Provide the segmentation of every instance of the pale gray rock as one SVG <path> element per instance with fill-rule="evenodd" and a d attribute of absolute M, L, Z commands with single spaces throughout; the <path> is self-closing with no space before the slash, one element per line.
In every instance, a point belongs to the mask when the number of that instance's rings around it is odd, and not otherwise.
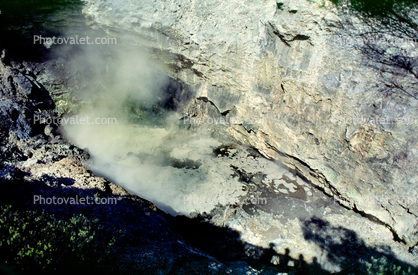
<path fill-rule="evenodd" d="M 165 176 L 181 179 L 183 174 L 195 175 L 197 179 L 194 183 L 212 181 L 199 172 L 204 171 L 221 179 L 233 172 L 242 180 L 227 178 L 225 191 L 219 188 L 224 182 L 220 181 L 207 193 L 202 186 L 195 194 L 217 195 L 211 203 L 180 210 L 211 213 L 211 223 L 237 230 L 247 244 L 267 249 L 273 243 L 275 252 L 284 255 L 290 246 L 292 260 L 304 254 L 308 263 L 319 263 L 327 271 L 338 272 L 341 268 L 329 259 L 330 253 L 325 248 L 329 238 L 337 242 L 346 234 L 343 244 L 353 244 L 355 252 L 367 247 L 389 247 L 396 256 L 410 264 L 416 263 L 418 199 L 416 99 L 400 94 L 382 92 L 382 85 L 394 74 L 378 72 L 383 67 L 367 59 L 357 50 L 363 43 L 355 38 L 368 29 L 361 22 L 340 13 L 327 1 L 322 7 L 317 3 L 302 0 L 286 1 L 279 9 L 275 1 L 153 1 L 102 0 L 86 2 L 82 9 L 89 25 L 139 49 L 148 50 L 152 58 L 168 65 L 164 72 L 196 89 L 177 112 L 177 118 L 192 132 L 207 131 L 218 139 L 253 146 L 260 154 L 248 156 L 238 147 L 216 151 L 217 155 L 212 157 L 210 147 L 197 144 L 170 148 Z M 9 139 L 19 150 L 10 157 L 20 161 L 18 168 L 31 173 L 34 180 L 57 177 L 74 177 L 74 187 L 85 188 L 90 185 L 99 190 L 103 190 L 104 180 L 96 178 L 64 156 L 74 151 L 71 145 L 49 146 L 46 142 L 34 141 L 38 149 L 31 151 L 20 139 L 30 134 L 25 112 L 19 110 L 19 119 L 9 118 L 15 106 L 5 100 L 2 104 L 0 117 L 13 122 Z M 61 59 L 42 66 L 12 64 L 13 70 L 7 67 L 7 77 L 2 77 L 2 96 L 16 95 L 26 101 L 32 90 L 43 84 L 56 100 L 58 114 L 77 111 L 72 97 L 91 87 L 78 79 Z M 222 194 L 230 194 L 234 198 L 251 199 L 266 195 L 270 202 L 267 206 L 223 203 L 215 206 Z M 197 125 L 189 122 L 191 118 L 225 119 L 232 122 L 220 125 Z M 151 152 L 126 152 L 117 150 L 120 158 L 128 157 L 136 160 Z M 152 129 L 156 136 L 144 141 L 154 144 L 162 134 L 172 138 L 166 129 Z M 341 29 L 348 19 L 355 27 L 348 37 Z M 396 75 L 402 85 L 412 85 L 411 77 Z M 286 164 L 285 172 L 280 169 L 266 158 Z M 332 232 L 330 237 L 317 232 L 322 227 Z M 2 125 L 2 135 L 8 135 L 8 125 Z M 169 197 L 176 193 L 163 194 L 159 192 L 154 196 Z M 41 128 L 39 132 L 51 134 L 50 129 Z M 417 53 L 412 49 L 407 49 L 410 57 Z M 39 165 L 39 160 L 45 161 L 49 165 Z M 7 176 L 9 171 L 5 168 L 1 173 Z M 86 72 L 76 66 L 80 75 Z M 68 173 L 68 168 L 74 169 L 77 173 Z M 38 76 L 34 83 L 32 72 Z M 48 181 L 52 187 L 58 182 Z M 365 242 L 356 248 L 356 242 Z M 182 144 L 174 139 L 173 144 Z"/>
<path fill-rule="evenodd" d="M 373 216 L 389 227 L 395 237 L 412 247 L 418 243 L 416 205 L 407 201 L 416 201 L 418 184 L 417 117 L 417 102 L 414 98 L 397 94 L 381 93 L 382 75 L 351 45 L 361 43 L 356 40 L 352 43 L 341 42 L 341 26 L 347 17 L 336 10 L 329 1 L 318 3 L 301 0 L 286 1 L 279 10 L 275 1 L 170 1 L 102 1 L 87 1 L 82 11 L 92 27 L 142 46 L 159 49 L 161 53 L 158 58 L 172 65 L 168 73 L 190 85 L 201 84 L 196 97 L 204 97 L 211 101 L 221 113 L 232 109 L 240 119 L 264 118 L 266 123 L 259 125 L 233 125 L 225 130 L 237 140 L 254 146 L 267 157 L 279 160 L 302 174 L 346 207 Z M 348 18 L 356 26 L 357 36 L 368 28 L 354 18 Z M 405 84 L 411 81 L 407 76 L 401 79 Z M 377 199 L 389 203 L 368 203 Z M 123 38 L 122 33 L 134 33 Z M 416 54 L 412 49 L 409 54 Z M 402 123 L 409 120 L 413 123 Z"/>

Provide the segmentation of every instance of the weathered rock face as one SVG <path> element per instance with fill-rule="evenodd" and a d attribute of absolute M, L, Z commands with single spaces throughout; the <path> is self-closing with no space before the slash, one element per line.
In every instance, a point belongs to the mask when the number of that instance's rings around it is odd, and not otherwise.
<path fill-rule="evenodd" d="M 417 99 L 404 95 L 382 92 L 382 78 L 396 77 L 407 83 L 412 81 L 401 71 L 399 76 L 379 74 L 383 65 L 374 63 L 341 39 L 342 22 L 351 21 L 355 27 L 354 35 L 363 33 L 368 28 L 356 19 L 340 13 L 328 1 L 323 5 L 306 1 L 285 1 L 280 6 L 274 1 L 124 1 L 104 1 L 88 1 L 82 9 L 91 27 L 104 30 L 110 35 L 120 37 L 143 46 L 154 48 L 154 54 L 171 66 L 170 75 L 192 85 L 200 84 L 196 97 L 205 97 L 222 112 L 230 110 L 226 117 L 233 116 L 245 120 L 264 118 L 265 124 L 238 123 L 226 129 L 235 139 L 254 146 L 267 157 L 279 160 L 298 171 L 347 207 L 374 217 L 391 229 L 395 237 L 412 247 L 418 243 L 418 181 Z M 416 58 L 416 50 L 406 45 L 408 54 Z"/>
<path fill-rule="evenodd" d="M 363 269 L 370 256 L 385 256 L 398 265 L 397 258 L 410 264 L 416 263 L 417 224 L 416 127 L 416 99 L 380 91 L 390 73 L 382 75 L 376 70 L 385 68 L 365 58 L 353 47 L 340 43 L 347 33 L 340 22 L 350 21 L 355 27 L 349 34 L 355 36 L 367 29 L 362 23 L 331 8 L 300 0 L 278 4 L 274 2 L 215 1 L 205 2 L 174 1 L 168 4 L 164 2 L 90 1 L 82 7 L 90 26 L 116 36 L 123 45 L 145 46 L 151 57 L 167 64 L 166 73 L 193 88 L 166 86 L 176 94 L 165 103 L 175 107 L 183 129 L 166 129 L 153 126 L 131 128 L 135 140 L 123 135 L 126 124 L 107 129 L 89 126 L 84 142 L 77 142 L 81 136 L 75 131 L 68 135 L 75 144 L 87 146 L 95 160 L 106 164 L 105 169 L 120 185 L 125 183 L 119 179 L 127 175 L 129 160 L 136 160 L 130 169 L 135 171 L 132 182 L 157 185 L 154 203 L 181 201 L 177 208 L 169 204 L 164 210 L 185 213 L 195 210 L 207 213 L 206 219 L 217 226 L 212 233 L 224 227 L 238 231 L 225 239 L 240 247 L 234 250 L 223 242 L 213 251 L 218 244 L 206 234 L 195 234 L 199 226 L 187 226 L 188 218 L 175 217 L 167 228 L 161 214 L 148 211 L 155 207 L 139 200 L 145 207 L 138 211 L 142 223 L 158 227 L 158 235 L 137 223 L 137 228 L 148 232 L 145 246 L 138 254 L 121 251 L 131 265 L 150 251 L 163 249 L 163 253 L 148 256 L 151 262 L 159 261 L 177 249 L 182 251 L 156 268 L 168 272 L 183 255 L 202 255 L 195 248 L 217 258 L 230 261 L 251 259 L 284 267 L 319 263 L 327 271 L 351 270 L 340 261 L 346 259 Z M 0 64 L 2 101 L 1 111 L 2 162 L 1 179 L 40 182 L 49 187 L 70 186 L 81 189 L 91 188 L 115 196 L 128 196 L 126 192 L 82 167 L 80 160 L 89 158 L 84 152 L 64 142 L 56 131 L 56 126 L 30 125 L 35 114 L 47 118 L 78 110 L 73 98 L 79 96 L 96 85 L 99 91 L 116 89 L 114 101 L 120 104 L 123 90 L 133 85 L 109 86 L 115 74 L 125 80 L 133 80 L 122 74 L 135 69 L 138 60 L 128 55 L 127 70 L 120 73 L 104 61 L 97 72 L 92 72 L 76 59 L 50 61 L 44 64 L 24 63 Z M 67 21 L 77 27 L 70 33 L 85 32 L 76 10 L 54 14 L 53 18 Z M 175 223 L 187 246 L 170 233 L 170 240 L 153 242 L 172 229 Z M 227 200 L 260 198 L 269 201 L 245 204 L 219 201 L 221 195 L 227 195 Z M 129 146 L 116 147 L 114 151 L 98 146 L 100 142 L 118 143 L 121 135 Z M 189 123 L 191 119 L 209 119 L 230 121 L 221 125 Z M 217 262 L 187 263 L 206 270 L 208 264 L 220 268 Z M 396 122 L 378 121 L 372 124 L 366 122 L 378 117 L 406 120 Z M 413 85 L 408 75 L 396 75 L 402 85 Z M 186 180 L 185 174 L 196 177 L 179 188 L 171 183 Z M 154 160 L 162 157 L 164 170 L 153 170 Z M 148 193 L 137 186 L 131 190 L 142 195 Z M 187 191 L 196 196 L 185 203 Z M 413 57 L 416 52 L 406 46 L 407 53 Z M 95 82 L 99 73 L 104 73 L 100 83 Z M 191 142 L 182 136 L 185 127 Z M 48 93 L 55 98 L 56 106 L 50 101 Z M 288 165 L 283 167 L 265 157 Z M 210 203 L 197 201 L 206 197 Z M 138 169 L 147 161 L 146 169 Z M 211 137 L 204 140 L 202 132 Z M 241 243 L 232 242 L 240 236 Z M 149 264 L 146 259 L 139 268 Z"/>
<path fill-rule="evenodd" d="M 39 122 L 38 117 L 50 122 L 57 114 L 51 97 L 39 80 L 48 81 L 50 85 L 59 84 L 59 80 L 66 82 L 62 74 L 55 78 L 52 72 L 59 74 L 60 61 L 53 61 L 41 64 L 29 62 L 20 63 L 10 60 L 3 50 L 0 61 L 0 91 L 1 95 L 0 106 L 0 171 L 1 205 L 11 205 L 19 209 L 41 209 L 47 213 L 66 218 L 75 213 L 82 213 L 87 216 L 100 219 L 103 226 L 108 226 L 110 236 L 118 229 L 123 230 L 125 236 L 117 241 L 117 245 L 113 247 L 116 257 L 103 265 L 96 264 L 93 272 L 131 274 L 135 273 L 146 274 L 167 274 L 171 272 L 189 274 L 194 272 L 207 273 L 215 269 L 223 274 L 229 274 L 233 270 L 239 270 L 243 275 L 249 270 L 255 270 L 248 264 L 240 261 L 233 263 L 233 267 L 228 267 L 199 251 L 182 242 L 182 237 L 173 232 L 173 226 L 169 224 L 167 215 L 159 210 L 151 203 L 129 193 L 124 189 L 89 171 L 82 165 L 90 158 L 86 152 L 64 141 L 59 133 L 57 123 Z M 35 195 L 44 199 L 88 197 L 114 198 L 113 205 L 99 205 L 71 203 L 67 204 L 35 202 Z M 2 270 L 10 270 L 9 275 L 28 267 L 14 261 L 3 263 L 8 258 L 2 257 Z M 12 251 L 8 251 L 9 246 L 1 245 L 1 254 L 10 253 L 12 260 L 17 256 L 13 254 L 18 247 L 12 247 Z M 12 228 L 16 223 L 16 219 L 10 225 L 6 219 L 1 224 L 1 230 Z M 20 238 L 37 238 L 22 231 Z M 69 272 L 67 267 L 57 266 L 63 272 Z M 11 271 L 7 265 L 20 269 Z M 238 259 L 244 259 L 241 250 Z M 270 269 L 260 268 L 260 272 Z M 23 271 L 18 274 L 27 274 Z"/>

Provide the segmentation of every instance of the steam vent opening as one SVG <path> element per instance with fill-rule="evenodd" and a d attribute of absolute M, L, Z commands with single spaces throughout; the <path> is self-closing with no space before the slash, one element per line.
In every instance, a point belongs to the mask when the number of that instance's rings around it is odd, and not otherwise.
<path fill-rule="evenodd" d="M 241 274 L 418 274 L 418 93 L 416 89 L 418 78 L 418 3 L 412 0 L 372 1 L 337 0 L 234 1 L 146 0 L 0 0 L 0 7 L 0 197 L 0 274 L 11 274 Z"/>

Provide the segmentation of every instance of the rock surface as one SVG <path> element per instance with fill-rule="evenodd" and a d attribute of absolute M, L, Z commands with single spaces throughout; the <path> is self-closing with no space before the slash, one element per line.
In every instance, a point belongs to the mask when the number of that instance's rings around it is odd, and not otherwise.
<path fill-rule="evenodd" d="M 106 223 L 110 223 L 110 229 L 122 228 L 130 244 L 119 244 L 116 260 L 118 264 L 110 267 L 109 273 L 149 272 L 153 274 L 177 269 L 192 273 L 191 268 L 182 268 L 182 257 L 187 257 L 189 262 L 195 262 L 195 266 L 205 270 L 210 270 L 210 266 L 217 263 L 199 252 L 191 250 L 188 245 L 181 243 L 181 237 L 173 233 L 163 213 L 156 208 L 154 204 L 130 194 L 121 187 L 95 175 L 83 166 L 90 157 L 88 153 L 64 141 L 58 131 L 58 125 L 53 123 L 42 123 L 36 120 L 37 115 L 51 120 L 57 115 L 53 101 L 49 94 L 37 79 L 40 67 L 51 69 L 50 64 L 25 63 L 23 64 L 9 60 L 4 51 L 0 63 L 1 121 L 0 168 L 1 204 L 30 209 L 41 209 L 50 213 L 67 215 L 71 213 L 80 213 L 99 218 Z M 108 199 L 115 198 L 117 203 L 110 205 L 41 204 L 35 200 L 36 196 L 50 199 L 57 198 L 96 197 Z M 243 263 L 242 269 L 251 268 Z M 139 259 L 143 265 L 136 266 Z M 5 269 L 2 257 L 2 271 Z"/>
<path fill-rule="evenodd" d="M 266 123 L 262 125 L 233 125 L 226 130 L 236 139 L 255 147 L 266 156 L 281 161 L 302 174 L 346 207 L 373 216 L 392 230 L 394 237 L 412 247 L 418 243 L 417 221 L 418 178 L 417 171 L 417 100 L 406 95 L 382 92 L 382 65 L 374 64 L 348 43 L 341 43 L 342 23 L 348 19 L 356 26 L 354 39 L 368 27 L 340 12 L 327 0 L 324 4 L 306 1 L 287 1 L 279 8 L 275 1 L 171 1 L 101 1 L 87 1 L 83 11 L 91 27 L 106 31 L 109 35 L 122 37 L 122 33 L 135 33 L 126 40 L 155 49 L 155 53 L 170 66 L 171 75 L 191 85 L 201 84 L 196 97 L 206 97 L 222 112 L 233 110 L 232 114 L 244 120 L 264 118 Z M 405 48 L 410 56 L 416 56 L 416 47 Z M 411 83 L 411 78 L 402 75 L 402 81 Z M 385 74 L 384 80 L 394 76 Z"/>
<path fill-rule="evenodd" d="M 281 267 L 284 273 L 291 267 L 319 265 L 328 272 L 351 270 L 338 259 L 351 258 L 362 267 L 363 260 L 371 255 L 381 255 L 413 265 L 417 264 L 418 220 L 418 200 L 416 99 L 397 93 L 381 93 L 381 73 L 353 47 L 341 44 L 341 22 L 352 19 L 340 13 L 328 2 L 321 8 L 318 3 L 305 1 L 287 1 L 279 8 L 275 1 L 250 2 L 238 1 L 174 1 L 170 3 L 159 1 L 103 1 L 89 1 L 82 7 L 89 26 L 136 46 L 145 47 L 154 59 L 167 64 L 164 72 L 188 85 L 194 92 L 188 93 L 184 87 L 174 89 L 180 101 L 183 95 L 187 104 L 178 104 L 177 115 L 183 127 L 186 120 L 209 118 L 233 121 L 224 125 L 187 125 L 186 130 L 208 138 L 200 143 L 172 141 L 168 150 L 155 155 L 170 159 L 165 165 L 166 175 L 172 173 L 174 179 L 181 179 L 181 173 L 202 177 L 202 170 L 212 177 L 200 181 L 209 184 L 213 175 L 223 179 L 213 184 L 213 192 L 224 183 L 229 187 L 217 193 L 194 188 L 194 195 L 206 193 L 212 200 L 211 204 L 182 205 L 176 209 L 160 206 L 165 210 L 200 217 L 211 224 L 239 233 L 239 237 L 228 235 L 226 244 L 238 237 L 245 246 L 235 250 L 226 246 L 214 252 L 212 244 L 202 248 L 194 239 L 205 238 L 178 225 L 183 217 L 174 220 L 158 211 L 154 214 L 155 206 L 139 198 L 141 221 L 157 226 L 157 232 L 147 228 L 151 234 L 139 240 L 147 243 L 146 248 L 137 248 L 137 258 L 128 253 L 124 254 L 129 263 L 143 260 L 142 266 L 155 265 L 166 272 L 180 263 L 187 270 L 187 266 L 194 265 L 193 270 L 247 271 L 251 269 L 245 262 L 233 262 L 228 268 L 207 256 L 228 257 L 225 251 L 238 256 L 230 261 L 254 259 Z M 93 157 L 90 161 L 87 153 L 63 141 L 55 125 L 34 125 L 35 114 L 45 118 L 78 111 L 77 97 L 90 87 L 88 71 L 78 66 L 75 74 L 70 61 L 53 60 L 43 64 L 7 62 L 3 54 L 1 65 L 1 101 L 2 180 L 36 181 L 50 187 L 93 189 L 120 197 L 129 196 L 127 192 L 85 169 L 82 163 L 93 168 L 100 156 L 110 157 L 101 160 L 117 166 L 114 156 L 139 160 L 163 143 L 185 129 L 177 129 L 163 141 L 156 138 L 164 129 L 145 129 L 156 134 L 148 140 L 152 145 L 135 151 L 107 152 L 94 151 L 95 139 L 89 144 L 77 143 L 76 131 L 71 142 L 89 149 Z M 178 251 L 183 255 L 199 255 L 194 260 L 203 259 L 201 264 L 183 262 L 176 256 L 167 256 Z M 238 199 L 241 203 L 216 203 L 226 192 L 228 199 Z M 245 204 L 244 200 L 268 198 L 267 205 L 255 203 Z M 355 22 L 359 34 L 366 28 L 359 22 Z M 176 193 L 168 192 L 163 195 L 176 200 Z M 164 219 L 172 221 L 170 226 L 157 222 Z M 156 240 L 168 232 L 169 237 L 163 239 L 165 243 Z M 402 75 L 402 81 L 411 84 L 410 78 Z M 169 257 L 158 266 L 155 262 Z M 142 190 L 132 190 L 144 197 Z M 149 258 L 142 257 L 151 250 Z M 56 103 L 52 103 L 48 90 Z M 171 235 L 172 230 L 181 236 Z"/>
<path fill-rule="evenodd" d="M 0 174 L 1 204 L 24 209 L 39 209 L 58 216 L 68 217 L 69 214 L 80 213 L 88 217 L 97 218 L 112 231 L 122 230 L 124 236 L 113 245 L 114 255 L 110 262 L 98 265 L 96 271 L 112 274 L 170 274 L 248 274 L 275 274 L 279 271 L 288 270 L 286 265 L 278 268 L 270 264 L 269 260 L 263 261 L 246 251 L 257 251 L 258 255 L 269 254 L 265 248 L 256 246 L 246 247 L 235 231 L 222 227 L 216 228 L 200 219 L 193 220 L 185 217 L 174 218 L 161 211 L 152 203 L 129 193 L 124 189 L 84 168 L 92 161 L 88 153 L 64 141 L 54 120 L 62 110 L 55 108 L 52 97 L 56 97 L 56 93 L 47 91 L 38 79 L 53 86 L 58 85 L 65 86 L 66 79 L 55 69 L 61 64 L 61 60 L 55 60 L 44 63 L 23 62 L 23 64 L 12 60 L 3 52 L 0 63 L 1 119 Z M 57 204 L 35 202 L 35 196 L 40 196 L 45 199 L 86 197 L 105 199 L 116 199 L 116 203 L 97 205 L 83 203 Z M 195 240 L 189 240 L 190 233 L 183 230 L 199 231 L 198 240 L 200 245 L 205 238 L 206 246 L 196 246 Z M 13 270 L 8 269 L 2 262 L 1 270 L 13 274 Z M 49 122 L 37 121 L 41 117 Z M 304 260 L 299 262 L 308 265 Z M 65 274 L 68 270 L 60 270 Z M 275 252 L 276 257 L 281 256 Z"/>

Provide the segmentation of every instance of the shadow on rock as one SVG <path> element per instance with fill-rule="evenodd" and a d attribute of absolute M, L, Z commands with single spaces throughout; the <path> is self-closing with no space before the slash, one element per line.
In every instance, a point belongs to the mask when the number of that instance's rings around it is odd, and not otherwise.
<path fill-rule="evenodd" d="M 334 227 L 328 222 L 318 218 L 314 217 L 310 219 L 303 221 L 303 228 L 304 238 L 317 244 L 327 255 L 327 260 L 331 263 L 340 267 L 342 271 L 336 274 L 417 274 L 418 269 L 402 261 L 398 260 L 389 247 L 385 246 L 368 247 L 363 240 L 359 239 L 356 232 L 342 227 Z"/>
<path fill-rule="evenodd" d="M 223 271 L 215 274 L 246 274 L 245 268 L 237 266 L 237 263 L 246 263 L 252 268 L 265 274 L 270 274 L 285 273 L 298 275 L 315 274 L 331 274 L 322 268 L 315 257 L 312 263 L 307 262 L 302 254 L 297 258 L 290 257 L 290 249 L 286 249 L 285 254 L 280 254 L 275 251 L 273 243 L 269 248 L 265 248 L 257 246 L 244 242 L 240 238 L 240 233 L 227 227 L 222 227 L 216 226 L 210 223 L 210 216 L 205 216 L 199 215 L 194 218 L 188 218 L 184 216 L 170 217 L 166 217 L 175 232 L 181 239 L 187 245 L 194 248 L 201 253 L 208 256 L 213 257 L 218 261 L 225 265 Z"/>
<path fill-rule="evenodd" d="M 273 244 L 268 248 L 258 247 L 242 241 L 239 232 L 227 227 L 214 226 L 211 222 L 211 217 L 207 215 L 199 215 L 193 218 L 182 216 L 173 217 L 158 210 L 150 203 L 130 194 L 116 195 L 108 188 L 100 190 L 94 188 L 84 189 L 72 187 L 73 179 L 48 176 L 34 181 L 26 181 L 28 174 L 10 166 L 3 165 L 0 186 L 4 192 L 0 194 L 1 205 L 11 205 L 14 209 L 43 211 L 67 223 L 77 217 L 84 225 L 88 221 L 101 220 L 94 241 L 101 245 L 113 236 L 119 236 L 114 241 L 105 262 L 99 263 L 87 262 L 91 265 L 88 270 L 99 270 L 104 274 L 271 274 L 284 273 L 297 275 L 316 274 L 332 274 L 314 258 L 311 262 L 305 259 L 305 255 L 291 256 L 291 247 L 283 253 L 277 253 Z M 342 270 L 333 274 L 416 274 L 417 269 L 397 259 L 389 247 L 368 247 L 357 235 L 354 231 L 340 227 L 334 227 L 327 222 L 318 218 L 302 221 L 305 239 L 313 242 L 320 247 L 327 256 L 327 262 L 338 267 Z M 77 197 L 105 198 L 114 197 L 118 199 L 116 204 L 44 204 L 32 203 L 35 194 L 46 198 L 57 197 L 77 199 Z M 56 267 L 60 270 L 75 270 L 67 266 L 68 261 L 61 260 L 63 264 Z M 55 234 L 51 235 L 58 245 L 64 245 Z M 98 257 L 97 248 L 93 247 L 93 256 Z"/>

